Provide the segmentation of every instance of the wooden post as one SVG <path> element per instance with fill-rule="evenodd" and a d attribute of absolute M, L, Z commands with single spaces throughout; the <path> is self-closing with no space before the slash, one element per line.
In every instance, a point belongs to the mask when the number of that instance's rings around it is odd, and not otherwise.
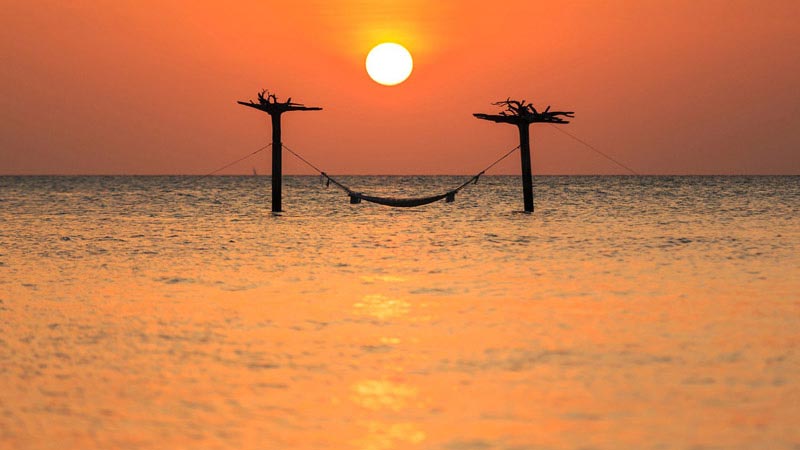
<path fill-rule="evenodd" d="M 520 139 L 520 155 L 523 191 L 524 212 L 534 212 L 534 203 L 532 183 L 531 152 L 530 154 L 529 124 L 518 124 Z"/>
<path fill-rule="evenodd" d="M 272 132 L 272 146 L 271 150 L 272 156 L 272 167 L 271 172 L 272 180 L 272 212 L 282 212 L 282 149 L 280 113 L 271 114 Z"/>
<path fill-rule="evenodd" d="M 501 123 L 512 124 L 518 126 L 520 143 L 519 147 L 521 164 L 524 211 L 530 213 L 534 211 L 534 204 L 532 180 L 529 125 L 533 123 L 565 124 L 570 123 L 559 116 L 574 117 L 574 112 L 558 111 L 550 111 L 550 105 L 541 113 L 531 104 L 526 104 L 525 100 L 519 101 L 508 98 L 504 101 L 492 103 L 494 105 L 505 106 L 505 110 L 498 114 L 492 115 L 480 113 L 473 114 L 476 118 Z"/>
<path fill-rule="evenodd" d="M 258 95 L 258 102 L 251 101 L 247 102 L 238 101 L 239 104 L 257 109 L 266 112 L 271 116 L 272 134 L 272 212 L 282 212 L 282 157 L 281 114 L 288 111 L 307 111 L 320 110 L 323 108 L 317 107 L 307 107 L 301 104 L 292 102 L 291 97 L 285 102 L 279 102 L 275 94 L 271 94 L 267 90 L 263 90 Z"/>

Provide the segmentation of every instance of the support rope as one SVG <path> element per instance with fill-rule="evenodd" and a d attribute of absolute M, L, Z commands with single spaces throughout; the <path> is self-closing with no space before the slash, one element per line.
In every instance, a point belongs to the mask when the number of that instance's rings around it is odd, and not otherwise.
<path fill-rule="evenodd" d="M 574 140 L 580 143 L 621 167 L 635 175 L 642 175 L 635 171 L 626 165 L 618 161 L 614 158 L 607 154 L 601 151 L 585 141 L 555 125 L 548 124 L 553 128 L 562 133 L 568 136 Z"/>
<path fill-rule="evenodd" d="M 448 202 L 453 202 L 456 194 L 470 184 L 476 184 L 481 176 L 487 171 L 519 149 L 519 145 L 513 148 L 475 175 L 457 187 L 445 193 L 427 197 L 415 198 L 390 198 L 365 195 L 352 189 L 330 176 L 296 152 L 284 144 L 283 148 L 316 171 L 327 180 L 327 184 L 333 184 L 345 192 L 349 195 L 352 203 L 359 203 L 363 200 L 388 206 L 401 207 L 411 207 L 420 206 L 444 199 Z"/>
<path fill-rule="evenodd" d="M 263 151 L 272 146 L 272 142 L 238 159 L 215 170 L 200 176 L 205 177 L 212 175 L 221 171 L 231 166 L 251 157 L 260 152 Z"/>
<path fill-rule="evenodd" d="M 203 178 L 208 177 L 236 164 L 257 154 L 271 147 L 272 143 L 263 146 L 234 161 L 227 164 L 212 171 L 198 176 L 198 178 Z M 198 179 L 193 178 L 186 180 L 178 185 L 180 188 L 188 186 L 190 184 L 195 183 Z"/>

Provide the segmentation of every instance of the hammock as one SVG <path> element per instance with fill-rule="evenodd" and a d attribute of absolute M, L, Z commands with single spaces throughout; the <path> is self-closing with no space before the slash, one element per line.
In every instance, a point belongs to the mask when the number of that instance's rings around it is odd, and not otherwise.
<path fill-rule="evenodd" d="M 326 181 L 326 185 L 333 184 L 347 193 L 350 198 L 350 204 L 359 204 L 362 200 L 386 206 L 395 207 L 416 207 L 425 205 L 445 199 L 447 203 L 455 202 L 455 195 L 461 190 L 471 183 L 475 184 L 485 171 L 480 172 L 456 188 L 445 193 L 431 196 L 410 198 L 382 197 L 367 195 L 354 191 L 333 178 L 323 171 L 319 171 L 321 175 Z"/>
<path fill-rule="evenodd" d="M 374 203 L 392 207 L 414 207 L 426 205 L 444 199 L 449 203 L 454 202 L 457 191 L 454 190 L 446 193 L 427 197 L 413 198 L 396 198 L 369 196 L 354 192 L 349 193 L 351 205 L 359 203 L 363 200 Z"/>

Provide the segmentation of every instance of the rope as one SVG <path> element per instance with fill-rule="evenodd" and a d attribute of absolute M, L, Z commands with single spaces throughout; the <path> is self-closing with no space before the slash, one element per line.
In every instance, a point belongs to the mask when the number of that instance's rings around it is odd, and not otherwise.
<path fill-rule="evenodd" d="M 558 131 L 566 135 L 580 143 L 618 165 L 631 173 L 635 175 L 642 175 L 629 167 L 622 163 L 618 161 L 609 155 L 601 151 L 585 141 L 557 126 L 550 124 L 549 125 Z"/>
<path fill-rule="evenodd" d="M 283 149 L 284 149 L 288 151 L 303 162 L 321 174 L 325 174 L 322 170 L 318 168 L 307 160 L 297 153 L 284 144 L 282 144 Z"/>
<path fill-rule="evenodd" d="M 508 152 L 494 162 L 488 166 L 482 171 L 479 173 L 481 174 L 490 169 L 503 160 L 512 154 L 512 153 L 520 148 L 520 146 L 517 146 L 513 148 Z"/>
<path fill-rule="evenodd" d="M 301 161 L 316 171 L 322 176 L 326 178 L 328 182 L 333 184 L 349 194 L 354 194 L 354 192 L 346 186 L 331 177 L 326 173 L 293 150 L 284 144 L 282 144 L 283 149 L 287 150 Z"/>
<path fill-rule="evenodd" d="M 282 147 L 310 167 L 316 171 L 321 175 L 326 178 L 329 183 L 332 183 L 343 190 L 349 194 L 353 193 L 353 191 L 328 175 L 323 171 L 300 155 L 296 152 L 284 144 L 282 144 Z"/>
<path fill-rule="evenodd" d="M 202 175 L 198 176 L 198 178 L 204 178 L 210 176 L 223 170 L 229 167 L 253 156 L 263 151 L 272 146 L 272 142 L 240 158 L 217 169 Z M 187 186 L 196 182 L 198 180 L 195 178 L 191 178 L 184 181 L 178 185 L 179 188 L 183 188 Z"/>
<path fill-rule="evenodd" d="M 487 171 L 511 155 L 514 151 L 518 150 L 520 146 L 516 146 L 510 150 L 505 154 L 496 160 L 473 177 L 455 189 L 453 192 L 458 192 L 465 187 L 471 183 L 475 183 L 476 184 L 480 176 L 481 176 Z"/>
<path fill-rule="evenodd" d="M 270 147 L 272 143 L 266 145 L 238 159 L 215 170 L 200 176 L 202 177 L 206 177 L 214 174 L 229 167 L 242 161 Z"/>

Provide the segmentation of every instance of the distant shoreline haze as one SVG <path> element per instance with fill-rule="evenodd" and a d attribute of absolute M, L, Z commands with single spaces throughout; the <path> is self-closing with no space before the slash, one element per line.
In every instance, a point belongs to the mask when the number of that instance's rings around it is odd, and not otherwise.
<path fill-rule="evenodd" d="M 581 173 L 579 174 L 534 174 L 534 178 L 539 177 L 670 177 L 793 177 L 800 176 L 800 173 L 742 173 L 716 174 L 712 173 L 696 174 L 643 174 L 605 173 L 601 174 Z M 209 175 L 199 174 L 170 174 L 166 173 L 160 174 L 45 174 L 31 173 L 13 174 L 9 173 L 5 174 L 0 173 L 0 177 L 188 177 L 270 177 L 269 174 L 230 173 Z M 432 178 L 439 177 L 470 177 L 470 174 L 344 174 L 330 174 L 341 177 L 428 177 Z M 480 177 L 519 177 L 519 174 L 497 173 L 499 174 L 485 174 Z M 319 175 L 303 173 L 288 173 L 284 177 L 319 177 Z"/>

